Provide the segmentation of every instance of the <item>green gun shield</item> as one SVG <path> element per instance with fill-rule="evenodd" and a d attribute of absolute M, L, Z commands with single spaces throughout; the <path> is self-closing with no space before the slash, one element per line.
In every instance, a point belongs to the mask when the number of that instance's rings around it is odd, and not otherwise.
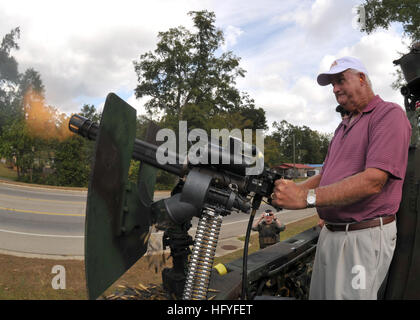
<path fill-rule="evenodd" d="M 95 155 L 88 192 L 85 225 L 85 265 L 86 279 L 89 299 L 96 299 L 140 258 L 144 255 L 147 250 L 148 234 L 150 226 L 150 206 L 153 200 L 154 187 L 156 178 L 156 169 L 148 165 L 142 163 L 140 168 L 138 185 L 128 181 L 128 172 L 133 151 L 136 129 L 136 110 L 111 92 L 107 97 L 103 111 L 95 148 Z"/>

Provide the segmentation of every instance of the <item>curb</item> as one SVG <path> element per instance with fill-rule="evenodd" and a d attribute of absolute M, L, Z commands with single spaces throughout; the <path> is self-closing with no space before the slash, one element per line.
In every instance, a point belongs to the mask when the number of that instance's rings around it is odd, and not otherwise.
<path fill-rule="evenodd" d="M 27 258 L 41 259 L 52 260 L 80 260 L 80 261 L 84 260 L 84 256 L 61 255 L 49 254 L 41 254 L 22 252 L 12 251 L 8 250 L 0 249 L 0 254 L 13 256 Z"/>
<path fill-rule="evenodd" d="M 2 178 L 0 178 L 0 183 L 14 185 L 16 185 L 24 187 L 36 188 L 55 189 L 61 190 L 76 191 L 87 192 L 89 188 L 83 187 L 72 187 L 58 186 L 46 185 L 34 184 L 9 180 Z M 171 190 L 157 190 L 153 193 L 158 194 L 170 194 Z"/>
<path fill-rule="evenodd" d="M 5 184 L 14 185 L 24 187 L 33 188 L 50 189 L 54 189 L 72 191 L 76 191 L 85 192 L 89 189 L 86 188 L 78 187 L 67 187 L 57 186 L 45 185 L 33 184 L 21 182 L 19 182 L 11 180 L 7 180 L 0 178 L 0 183 Z"/>

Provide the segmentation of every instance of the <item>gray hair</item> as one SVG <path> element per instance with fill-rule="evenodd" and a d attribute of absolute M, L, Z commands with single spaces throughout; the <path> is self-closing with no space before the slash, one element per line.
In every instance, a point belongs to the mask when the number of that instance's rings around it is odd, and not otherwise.
<path fill-rule="evenodd" d="M 363 72 L 359 71 L 355 69 L 349 69 L 351 72 L 355 74 L 362 73 L 365 75 L 368 86 L 368 87 L 372 89 L 372 83 L 368 75 Z"/>

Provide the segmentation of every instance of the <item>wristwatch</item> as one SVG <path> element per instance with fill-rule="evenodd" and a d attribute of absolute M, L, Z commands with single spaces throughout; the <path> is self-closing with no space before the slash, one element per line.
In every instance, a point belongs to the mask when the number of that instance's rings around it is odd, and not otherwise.
<path fill-rule="evenodd" d="M 316 196 L 315 189 L 309 189 L 307 196 L 306 203 L 307 201 L 307 208 L 312 208 L 316 206 Z"/>

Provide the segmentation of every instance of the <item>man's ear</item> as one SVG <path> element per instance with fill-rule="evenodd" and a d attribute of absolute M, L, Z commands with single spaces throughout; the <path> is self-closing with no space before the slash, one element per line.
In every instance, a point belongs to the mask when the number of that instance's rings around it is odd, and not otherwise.
<path fill-rule="evenodd" d="M 364 73 L 359 73 L 359 80 L 361 84 L 365 84 L 366 82 L 366 77 Z"/>

